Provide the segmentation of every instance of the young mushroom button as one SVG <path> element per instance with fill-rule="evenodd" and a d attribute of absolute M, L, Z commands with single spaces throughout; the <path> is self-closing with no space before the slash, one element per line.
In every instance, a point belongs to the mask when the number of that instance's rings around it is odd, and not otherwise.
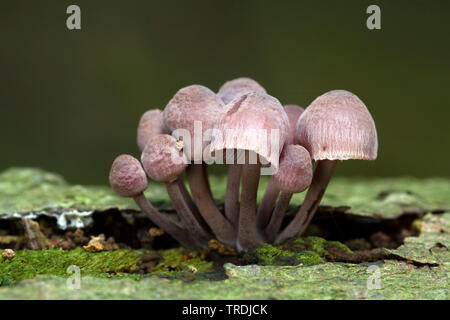
<path fill-rule="evenodd" d="M 167 190 L 176 210 L 188 231 L 197 242 L 200 247 L 206 247 L 208 241 L 212 238 L 206 229 L 201 217 L 195 215 L 184 198 L 182 189 L 180 188 L 181 182 L 179 179 L 187 166 L 187 160 L 183 152 L 183 141 L 178 141 L 173 137 L 166 134 L 162 134 L 150 138 L 141 156 L 141 160 L 146 173 L 153 180 L 165 183 Z"/>
<path fill-rule="evenodd" d="M 258 206 L 257 219 L 257 224 L 260 229 L 264 229 L 268 224 L 276 201 L 280 192 L 279 188 L 274 184 L 273 179 L 271 179 L 265 191 L 259 207 Z M 289 134 L 286 143 L 288 145 L 294 144 L 294 136 L 297 122 L 304 109 L 294 104 L 284 105 L 284 109 L 288 117 L 289 121 Z"/>
<path fill-rule="evenodd" d="M 317 97 L 300 117 L 297 124 L 295 142 L 305 147 L 309 152 L 313 160 L 317 161 L 312 183 L 301 207 L 297 214 L 291 222 L 278 236 L 276 241 L 281 242 L 296 235 L 302 234 L 310 222 L 316 211 L 334 170 L 337 160 L 359 159 L 364 160 L 375 160 L 377 156 L 378 143 L 376 127 L 373 118 L 364 104 L 356 95 L 344 90 L 334 90 Z"/>
<path fill-rule="evenodd" d="M 279 230 L 286 211 L 293 194 L 302 192 L 311 184 L 312 178 L 312 161 L 309 152 L 303 147 L 299 145 L 286 145 L 281 153 L 280 158 L 279 170 L 271 178 L 276 188 L 282 192 L 273 213 L 269 223 L 265 230 L 265 234 L 267 241 L 272 242 L 275 238 Z"/>
<path fill-rule="evenodd" d="M 146 189 L 148 184 L 146 175 L 139 161 L 132 156 L 124 154 L 117 157 L 114 161 L 111 168 L 109 178 L 110 184 L 114 190 L 119 196 L 126 197 L 132 197 L 141 209 L 149 218 L 156 225 L 164 230 L 183 245 L 188 248 L 195 248 L 196 246 L 191 239 L 190 235 L 184 230 L 172 222 L 165 216 L 155 209 L 147 199 L 143 193 Z"/>

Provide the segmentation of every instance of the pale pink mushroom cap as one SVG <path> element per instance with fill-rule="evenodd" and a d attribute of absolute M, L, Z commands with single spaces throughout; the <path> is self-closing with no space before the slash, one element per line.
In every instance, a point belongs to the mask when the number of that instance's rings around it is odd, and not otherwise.
<path fill-rule="evenodd" d="M 356 95 L 344 90 L 333 90 L 322 95 L 315 99 L 311 104 L 303 113 L 298 120 L 295 135 L 295 143 L 302 145 L 310 152 L 311 156 L 314 160 L 346 160 L 351 159 L 372 160 L 376 160 L 378 147 L 377 132 L 373 118 L 364 104 Z"/>
<path fill-rule="evenodd" d="M 219 113 L 223 109 L 224 105 L 214 92 L 206 87 L 199 85 L 192 85 L 187 87 L 180 89 L 168 103 L 164 110 L 163 116 L 165 125 L 172 131 L 178 129 L 185 129 L 189 131 L 191 135 L 191 144 L 189 147 L 187 140 L 184 148 L 190 148 L 191 152 L 191 159 L 202 159 L 203 154 L 203 150 L 209 141 L 202 141 L 201 154 L 193 154 L 197 150 L 194 146 L 194 122 L 199 120 L 202 124 L 202 135 L 206 138 L 205 131 L 212 129 Z"/>
<path fill-rule="evenodd" d="M 309 152 L 303 147 L 299 145 L 286 145 L 281 153 L 279 163 L 279 169 L 272 177 L 273 181 L 277 187 L 279 189 L 284 192 L 295 193 L 302 192 L 311 184 L 312 178 L 312 161 Z"/>
<path fill-rule="evenodd" d="M 137 140 L 138 146 L 141 151 L 143 150 L 148 140 L 155 135 L 167 133 L 169 132 L 164 124 L 163 119 L 163 114 L 162 110 L 156 109 L 152 109 L 154 110 L 149 110 L 143 114 L 139 122 L 137 136 Z"/>
<path fill-rule="evenodd" d="M 178 141 L 172 136 L 165 134 L 161 134 L 150 138 L 141 156 L 141 161 L 145 171 L 150 178 L 155 181 L 167 183 L 174 181 L 180 177 L 187 166 L 187 162 L 184 154 L 182 150 L 183 146 L 183 141 Z"/>
<path fill-rule="evenodd" d="M 226 104 L 227 104 L 236 98 L 244 94 L 254 92 L 262 93 L 266 93 L 266 91 L 259 83 L 254 80 L 250 78 L 245 77 L 241 77 L 233 80 L 228 81 L 222 85 L 217 94 L 220 99 Z"/>
<path fill-rule="evenodd" d="M 267 94 L 261 93 L 250 93 L 239 97 L 230 102 L 220 113 L 215 128 L 211 145 L 211 152 L 214 153 L 221 150 L 232 149 L 253 151 L 277 169 L 279 156 L 288 136 L 289 120 L 280 102 L 275 98 Z M 272 145 L 272 133 L 275 138 Z"/>
<path fill-rule="evenodd" d="M 148 184 L 146 175 L 139 161 L 132 156 L 124 154 L 117 157 L 114 161 L 111 168 L 109 178 L 110 184 L 117 194 L 123 197 L 133 197 L 145 191 Z"/>
<path fill-rule="evenodd" d="M 296 125 L 299 118 L 302 113 L 303 113 L 304 109 L 297 105 L 293 104 L 289 104 L 284 106 L 284 109 L 288 117 L 289 121 L 289 135 L 286 143 L 289 144 L 294 144 L 294 137 L 296 129 Z"/>

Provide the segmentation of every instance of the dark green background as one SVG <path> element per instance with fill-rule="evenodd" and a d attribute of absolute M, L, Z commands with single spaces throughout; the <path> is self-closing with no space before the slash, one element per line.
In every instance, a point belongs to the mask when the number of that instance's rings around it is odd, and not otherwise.
<path fill-rule="evenodd" d="M 337 169 L 340 175 L 390 176 L 405 175 L 420 176 L 449 176 L 449 127 L 450 43 L 450 1 L 137 1 L 0 1 L 0 79 L 1 83 L 0 170 L 17 165 L 36 166 L 62 173 L 70 182 L 89 183 L 106 183 L 112 158 L 121 153 L 138 155 L 135 140 L 136 126 L 141 114 L 149 108 L 162 108 L 179 88 L 195 83 L 203 84 L 216 91 L 224 81 L 240 76 L 253 77 L 283 103 L 296 103 L 305 107 L 317 96 L 332 89 L 346 89 L 355 93 L 366 103 L 376 122 L 379 138 L 379 156 L 377 161 L 346 161 Z M 82 31 L 69 31 L 66 27 L 66 6 L 77 3 L 82 9 Z M 366 8 L 370 3 L 381 6 L 382 30 L 369 31 L 366 27 Z"/>

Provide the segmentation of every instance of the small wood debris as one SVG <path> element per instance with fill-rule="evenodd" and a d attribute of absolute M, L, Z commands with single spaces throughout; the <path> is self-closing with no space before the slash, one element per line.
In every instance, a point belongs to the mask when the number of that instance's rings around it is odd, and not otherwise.
<path fill-rule="evenodd" d="M 222 243 L 215 239 L 213 239 L 208 242 L 208 247 L 213 250 L 218 252 L 219 254 L 223 255 L 236 256 L 237 254 L 236 250 Z"/>
<path fill-rule="evenodd" d="M 119 247 L 115 242 L 114 237 L 109 237 L 105 242 L 105 235 L 101 234 L 97 236 L 91 236 L 91 240 L 89 241 L 88 245 L 84 246 L 83 247 L 84 250 L 90 252 L 110 251 L 119 249 Z"/>
<path fill-rule="evenodd" d="M 152 237 L 156 237 L 160 236 L 164 234 L 164 231 L 163 230 L 158 228 L 153 227 L 149 229 L 149 233 Z"/>
<path fill-rule="evenodd" d="M 196 273 L 198 272 L 197 268 L 194 266 L 193 265 L 189 265 L 188 268 L 189 268 L 191 272 Z"/>
<path fill-rule="evenodd" d="M 15 257 L 15 252 L 11 249 L 6 249 L 2 252 L 2 256 L 4 259 L 11 260 Z"/>
<path fill-rule="evenodd" d="M 47 240 L 43 234 L 40 229 L 39 223 L 28 218 L 22 218 L 22 221 L 24 226 L 26 237 L 27 243 L 27 247 L 32 250 L 38 250 L 45 249 L 47 246 Z"/>

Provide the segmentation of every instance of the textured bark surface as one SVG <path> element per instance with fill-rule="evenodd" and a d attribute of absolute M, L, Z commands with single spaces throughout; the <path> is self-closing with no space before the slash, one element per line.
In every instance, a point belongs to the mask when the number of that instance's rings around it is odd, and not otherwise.
<path fill-rule="evenodd" d="M 177 249 L 166 250 L 156 253 L 155 274 L 159 274 L 163 279 L 147 274 L 143 276 L 135 273 L 141 266 L 139 260 L 150 253 L 140 250 L 119 250 L 103 252 L 85 252 L 81 247 L 74 250 L 18 250 L 13 260 L 0 259 L 0 299 L 102 299 L 106 298 L 129 299 L 370 299 L 449 299 L 448 276 L 450 269 L 450 180 L 441 178 L 428 179 L 398 178 L 362 179 L 356 178 L 333 178 L 319 208 L 321 216 L 332 215 L 357 219 L 360 227 L 381 221 L 384 225 L 393 225 L 406 214 L 415 217 L 411 227 L 417 230 L 416 236 L 407 235 L 402 244 L 393 249 L 377 248 L 377 255 L 364 255 L 356 252 L 335 255 L 332 262 L 326 244 L 335 242 L 315 237 L 297 240 L 301 251 L 268 245 L 261 246 L 259 265 L 239 265 L 227 263 L 221 271 L 213 271 L 211 261 L 203 260 L 201 254 L 194 251 Z M 84 186 L 72 186 L 59 176 L 36 169 L 23 169 L 15 168 L 0 173 L 0 221 L 25 217 L 33 219 L 42 215 L 50 215 L 66 221 L 66 227 L 78 219 L 83 222 L 83 213 L 106 211 L 112 208 L 128 211 L 139 211 L 132 200 L 117 197 L 109 187 Z M 151 185 L 146 194 L 158 209 L 173 210 L 163 185 Z M 67 289 L 67 265 L 78 264 L 81 269 L 83 291 Z M 223 202 L 225 191 L 225 178 L 212 176 L 211 181 L 212 192 L 219 201 Z M 293 211 L 302 200 L 303 194 L 292 197 L 291 205 Z M 268 181 L 263 178 L 260 183 L 259 200 Z M 0 236 L 0 241 L 14 237 Z M 300 247 L 309 242 L 309 248 Z M 297 265 L 289 265 L 294 259 Z M 368 281 L 375 285 L 368 286 Z"/>

